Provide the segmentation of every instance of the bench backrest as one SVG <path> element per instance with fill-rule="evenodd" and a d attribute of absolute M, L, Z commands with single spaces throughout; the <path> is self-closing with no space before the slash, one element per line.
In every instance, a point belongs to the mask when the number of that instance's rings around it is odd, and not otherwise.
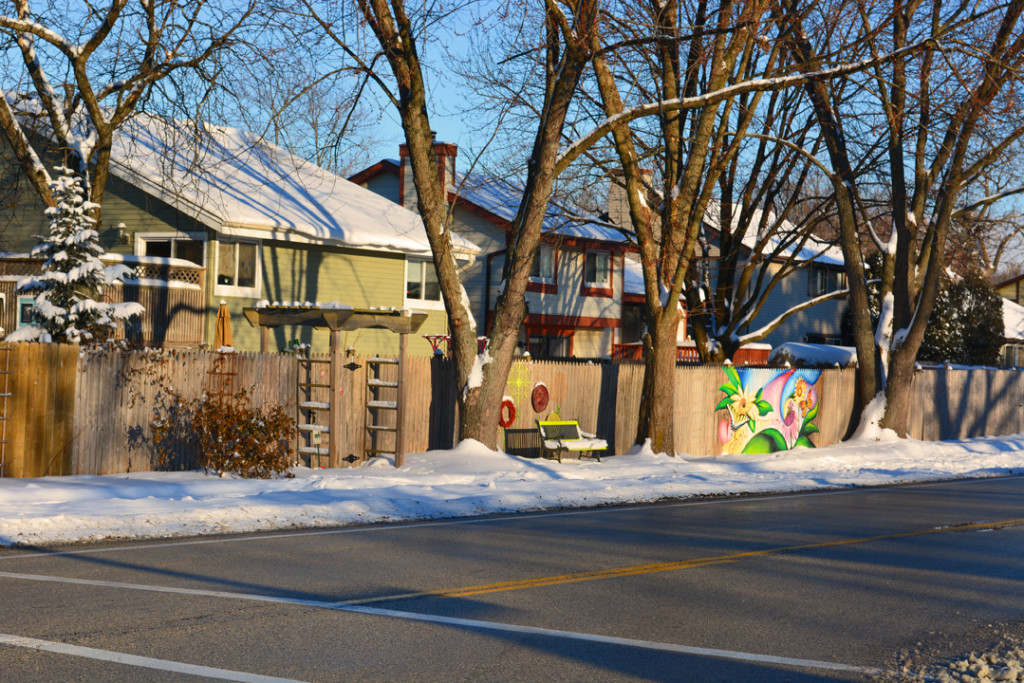
<path fill-rule="evenodd" d="M 578 421 L 538 421 L 537 423 L 543 439 L 549 439 L 570 440 L 582 438 Z"/>

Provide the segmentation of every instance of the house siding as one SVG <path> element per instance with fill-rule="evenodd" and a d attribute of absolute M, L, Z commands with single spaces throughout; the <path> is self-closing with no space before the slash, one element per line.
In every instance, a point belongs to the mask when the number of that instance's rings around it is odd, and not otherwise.
<path fill-rule="evenodd" d="M 263 241 L 261 254 L 262 298 L 275 302 L 336 302 L 358 308 L 381 307 L 403 308 L 404 299 L 405 260 L 404 255 L 361 251 L 342 248 L 319 247 L 312 249 L 281 242 Z M 354 347 L 359 354 L 397 355 L 399 345 L 399 336 L 386 330 L 359 330 L 341 333 L 342 348 Z M 270 330 L 270 351 L 285 349 L 292 340 L 311 344 L 314 353 L 328 352 L 329 336 L 326 332 L 294 326 L 285 326 Z M 235 347 L 244 351 L 259 350 L 259 331 L 249 325 L 242 315 L 241 310 L 257 303 L 251 298 L 233 297 L 226 299 L 232 318 Z M 408 352 L 417 355 L 429 355 L 432 347 L 419 336 L 425 334 L 443 334 L 446 328 L 446 318 L 443 310 L 431 310 L 423 327 L 409 342 Z M 207 336 L 212 339 L 216 319 L 208 315 Z"/>
<path fill-rule="evenodd" d="M 838 299 L 822 303 L 793 315 L 785 321 L 762 342 L 776 346 L 788 342 L 802 342 L 811 333 L 833 337 L 842 336 L 842 318 L 847 305 L 845 299 Z M 809 268 L 803 268 L 783 279 L 773 290 L 761 311 L 749 328 L 753 330 L 768 323 L 794 306 L 809 300 Z M 772 269 L 773 274 L 778 268 L 774 265 Z"/>
<path fill-rule="evenodd" d="M 400 204 L 400 182 L 398 176 L 390 173 L 381 173 L 360 184 L 365 188 L 377 194 L 386 198 L 396 204 Z M 407 207 L 415 211 L 415 206 Z"/>

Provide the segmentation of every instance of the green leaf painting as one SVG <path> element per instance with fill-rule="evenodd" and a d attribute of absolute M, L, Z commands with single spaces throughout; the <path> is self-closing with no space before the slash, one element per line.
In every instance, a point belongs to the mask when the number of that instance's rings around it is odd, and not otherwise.
<path fill-rule="evenodd" d="M 728 380 L 719 387 L 722 397 L 715 406 L 715 411 L 726 411 L 720 419 L 718 434 L 724 453 L 770 453 L 797 447 L 814 447 L 811 436 L 820 432 L 814 421 L 819 413 L 818 394 L 815 386 L 820 376 L 820 370 L 770 370 L 735 367 L 728 365 L 721 367 Z"/>

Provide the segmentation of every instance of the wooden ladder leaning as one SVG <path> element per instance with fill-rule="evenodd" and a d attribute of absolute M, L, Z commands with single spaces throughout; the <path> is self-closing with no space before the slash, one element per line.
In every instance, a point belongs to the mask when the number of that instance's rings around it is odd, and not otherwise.
<path fill-rule="evenodd" d="M 366 426 L 364 434 L 364 452 L 366 457 L 385 455 L 397 457 L 398 451 L 398 416 L 401 368 L 399 359 L 372 357 L 366 359 Z"/>
<path fill-rule="evenodd" d="M 308 458 L 310 469 L 322 468 L 325 457 L 328 468 L 332 461 L 330 430 L 330 423 L 332 387 L 328 373 L 331 361 L 327 359 L 313 359 L 297 355 L 299 370 L 297 374 L 296 403 L 298 410 L 298 420 L 296 436 L 296 452 L 304 461 Z"/>

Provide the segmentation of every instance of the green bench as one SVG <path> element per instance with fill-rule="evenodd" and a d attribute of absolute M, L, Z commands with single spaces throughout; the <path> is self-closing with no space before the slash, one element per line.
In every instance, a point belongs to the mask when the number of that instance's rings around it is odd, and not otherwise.
<path fill-rule="evenodd" d="M 542 455 L 546 456 L 553 455 L 560 463 L 563 453 L 569 452 L 577 453 L 577 457 L 589 456 L 600 462 L 600 454 L 608 448 L 607 442 L 593 435 L 582 432 L 577 420 L 537 420 Z"/>

